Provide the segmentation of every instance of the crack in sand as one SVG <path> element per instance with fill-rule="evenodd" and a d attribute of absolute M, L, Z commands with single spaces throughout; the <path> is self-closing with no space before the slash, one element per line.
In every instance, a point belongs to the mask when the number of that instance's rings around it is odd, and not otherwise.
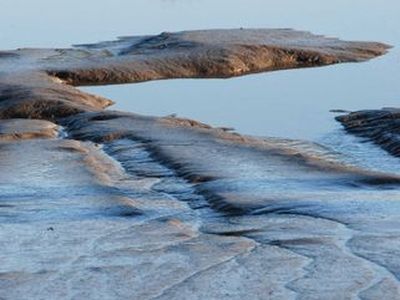
<path fill-rule="evenodd" d="M 244 254 L 245 253 L 248 255 L 257 247 L 256 243 L 252 248 L 247 250 L 244 252 L 236 254 L 229 258 L 200 270 L 183 279 L 169 287 L 163 290 L 160 294 L 150 298 L 154 300 L 156 299 L 160 299 L 165 295 L 172 290 L 184 284 L 190 280 L 206 272 L 219 267 L 223 265 L 233 261 Z M 241 240 L 245 239 L 247 238 L 242 237 Z"/>

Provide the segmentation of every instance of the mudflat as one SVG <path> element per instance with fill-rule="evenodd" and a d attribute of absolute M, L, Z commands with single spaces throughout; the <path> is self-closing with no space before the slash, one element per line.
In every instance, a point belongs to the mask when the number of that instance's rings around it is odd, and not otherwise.
<path fill-rule="evenodd" d="M 139 82 L 157 79 L 231 77 L 257 72 L 306 67 L 317 67 L 336 63 L 361 62 L 386 53 L 388 45 L 371 42 L 348 42 L 287 29 L 238 29 L 164 33 L 155 36 L 125 37 L 115 41 L 79 46 L 68 49 L 22 49 L 0 52 L 0 227 L 1 232 L 0 299 L 74 298 L 207 299 L 306 299 L 397 298 L 399 294 L 398 250 L 400 245 L 399 217 L 400 213 L 399 175 L 375 172 L 345 163 L 327 149 L 311 142 L 245 136 L 223 128 L 215 128 L 195 120 L 173 117 L 153 117 L 107 110 L 113 101 L 81 91 L 74 86 Z"/>

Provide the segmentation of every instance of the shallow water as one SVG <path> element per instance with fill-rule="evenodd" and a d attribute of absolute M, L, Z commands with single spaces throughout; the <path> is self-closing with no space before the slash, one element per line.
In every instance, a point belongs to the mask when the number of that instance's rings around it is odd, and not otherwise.
<path fill-rule="evenodd" d="M 84 88 L 90 92 L 100 94 L 112 99 L 117 99 L 117 104 L 110 109 L 124 110 L 153 115 L 166 115 L 175 113 L 179 116 L 189 117 L 217 126 L 233 127 L 239 132 L 253 135 L 283 137 L 301 139 L 315 139 L 339 127 L 334 120 L 335 114 L 329 112 L 333 109 L 355 110 L 397 105 L 400 93 L 400 87 L 386 73 L 396 73 L 395 66 L 398 52 L 393 52 L 387 56 L 364 64 L 351 64 L 312 69 L 292 70 L 253 75 L 226 80 L 184 80 L 162 81 L 138 84 Z"/>

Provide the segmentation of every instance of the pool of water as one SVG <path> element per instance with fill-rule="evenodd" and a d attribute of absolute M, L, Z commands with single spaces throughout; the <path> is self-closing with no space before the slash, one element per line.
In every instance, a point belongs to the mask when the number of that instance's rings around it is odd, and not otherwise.
<path fill-rule="evenodd" d="M 395 82 L 397 75 L 392 78 L 387 73 L 400 73 L 400 63 L 396 64 L 400 52 L 394 51 L 387 56 L 362 64 L 349 64 L 320 68 L 282 71 L 253 75 L 231 79 L 204 79 L 161 81 L 136 84 L 84 88 L 89 92 L 99 94 L 116 100 L 116 104 L 110 109 L 126 110 L 144 114 L 159 115 L 177 114 L 179 116 L 193 118 L 212 125 L 232 127 L 241 133 L 263 136 L 270 136 L 303 139 L 316 139 L 339 127 L 334 120 L 335 114 L 331 113 L 331 109 L 354 110 L 398 105 L 400 98 L 400 86 Z"/>
<path fill-rule="evenodd" d="M 118 36 L 130 35 L 155 34 L 164 31 L 174 31 L 205 28 L 225 28 L 250 27 L 277 28 L 288 27 L 348 39 L 381 41 L 395 46 L 388 55 L 366 63 L 338 65 L 320 68 L 282 71 L 253 75 L 227 80 L 179 80 L 161 81 L 136 84 L 83 88 L 90 92 L 103 95 L 118 102 L 111 108 L 152 115 L 163 115 L 174 114 L 199 120 L 213 125 L 233 127 L 241 133 L 263 136 L 275 136 L 318 141 L 331 132 L 339 129 L 330 110 L 335 109 L 353 110 L 398 105 L 400 98 L 400 52 L 397 48 L 400 44 L 400 2 L 396 0 L 356 0 L 352 1 L 340 0 L 325 2 L 314 0 L 295 1 L 291 0 L 156 0 L 116 0 L 112 2 L 86 1 L 73 0 L 62 2 L 43 0 L 29 2 L 21 0 L 3 0 L 0 39 L 2 49 L 22 47 L 66 47 L 71 44 L 111 40 Z"/>

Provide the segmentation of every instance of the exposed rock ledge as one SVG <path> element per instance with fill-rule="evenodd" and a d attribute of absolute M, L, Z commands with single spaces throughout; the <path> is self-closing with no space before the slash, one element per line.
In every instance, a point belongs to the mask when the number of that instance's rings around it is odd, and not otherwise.
<path fill-rule="evenodd" d="M 380 110 L 365 110 L 354 112 L 344 115 L 339 116 L 336 118 L 344 127 L 348 132 L 367 139 L 380 146 L 388 152 L 396 157 L 400 157 L 400 109 L 396 108 L 385 108 Z"/>
<path fill-rule="evenodd" d="M 187 119 L 146 117 L 128 113 L 103 111 L 112 101 L 79 91 L 70 85 L 118 83 L 184 77 L 224 77 L 289 68 L 319 66 L 341 62 L 362 61 L 385 53 L 387 46 L 377 43 L 345 42 L 290 30 L 220 30 L 160 34 L 153 37 L 133 37 L 69 49 L 23 49 L 0 53 L 0 169 L 0 299 L 80 298 L 147 299 L 354 299 L 399 298 L 400 195 L 398 191 L 400 176 L 369 171 L 345 164 L 317 145 L 279 139 L 258 139 L 224 131 Z"/>

